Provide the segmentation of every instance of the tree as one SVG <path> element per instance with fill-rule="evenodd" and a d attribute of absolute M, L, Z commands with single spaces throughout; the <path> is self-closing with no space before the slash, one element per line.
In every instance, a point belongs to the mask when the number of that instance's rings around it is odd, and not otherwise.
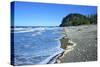
<path fill-rule="evenodd" d="M 81 14 L 73 13 L 75 14 L 70 14 L 63 18 L 62 23 L 61 22 L 60 27 L 69 26 L 74 26 L 86 24 L 90 24 L 90 22 L 89 18 L 88 18 L 85 16 Z"/>

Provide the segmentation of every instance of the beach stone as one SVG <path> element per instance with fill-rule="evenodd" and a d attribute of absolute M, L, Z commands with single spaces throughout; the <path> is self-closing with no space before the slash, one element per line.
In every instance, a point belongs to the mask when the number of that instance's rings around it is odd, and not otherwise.
<path fill-rule="evenodd" d="M 61 39 L 60 40 L 61 44 L 61 48 L 66 49 L 68 44 L 69 39 L 64 37 Z"/>

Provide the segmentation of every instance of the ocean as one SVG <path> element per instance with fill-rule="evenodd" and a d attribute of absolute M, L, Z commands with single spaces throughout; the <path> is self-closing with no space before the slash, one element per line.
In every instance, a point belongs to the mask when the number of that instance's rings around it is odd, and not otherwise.
<path fill-rule="evenodd" d="M 41 64 L 48 64 L 55 63 L 58 55 L 62 53 L 64 50 L 61 48 L 59 47 L 61 46 L 60 41 L 59 39 L 63 37 L 63 33 L 62 35 L 63 29 L 60 27 L 44 27 L 28 26 L 18 26 L 11 28 L 11 34 L 13 34 L 13 40 L 11 40 L 11 46 L 13 46 L 11 50 L 12 53 L 10 54 L 14 57 L 11 57 L 11 59 L 14 59 L 10 61 L 14 63 L 12 64 L 16 66 L 24 65 L 28 65 Z"/>

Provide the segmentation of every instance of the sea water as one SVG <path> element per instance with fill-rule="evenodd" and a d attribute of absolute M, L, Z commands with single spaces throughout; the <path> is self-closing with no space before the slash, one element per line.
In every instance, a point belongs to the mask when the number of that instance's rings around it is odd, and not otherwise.
<path fill-rule="evenodd" d="M 18 26 L 20 27 L 15 27 L 11 29 L 13 31 L 10 33 L 14 34 L 14 41 L 13 39 L 11 43 L 15 43 L 11 45 L 13 46 L 12 52 L 14 52 L 11 54 L 14 54 L 12 58 L 14 59 L 13 61 L 15 66 L 16 65 L 24 65 L 39 64 L 46 64 L 50 62 L 51 63 L 52 63 L 55 61 L 51 62 L 52 61 L 50 60 L 59 54 L 63 52 L 63 49 L 59 47 L 61 46 L 59 39 L 62 37 L 62 34 L 61 34 L 63 30 L 61 29 L 63 28 L 57 27 L 28 27 L 30 26 L 25 27 L 24 25 L 24 27 Z"/>

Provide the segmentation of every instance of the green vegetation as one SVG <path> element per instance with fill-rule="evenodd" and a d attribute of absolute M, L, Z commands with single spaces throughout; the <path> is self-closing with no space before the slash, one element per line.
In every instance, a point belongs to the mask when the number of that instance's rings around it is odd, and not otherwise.
<path fill-rule="evenodd" d="M 95 15 L 88 15 L 88 17 L 90 21 L 91 24 L 97 24 L 97 14 L 93 14 Z"/>
<path fill-rule="evenodd" d="M 97 14 L 93 15 L 89 15 L 87 16 L 80 14 L 75 14 L 77 13 L 73 14 L 70 14 L 63 18 L 62 23 L 61 22 L 60 27 L 69 26 L 73 26 L 82 25 L 95 24 L 97 23 Z"/>

